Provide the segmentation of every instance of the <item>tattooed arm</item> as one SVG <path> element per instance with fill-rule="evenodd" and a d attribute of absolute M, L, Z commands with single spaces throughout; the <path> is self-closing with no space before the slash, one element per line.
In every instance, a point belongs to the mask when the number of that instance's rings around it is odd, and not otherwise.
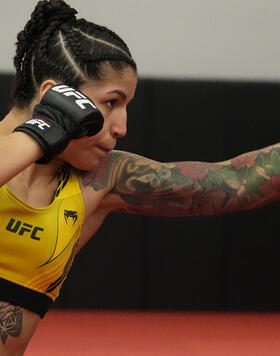
<path fill-rule="evenodd" d="M 246 209 L 251 209 L 268 203 L 280 198 L 280 145 L 276 145 L 244 154 L 228 161 L 216 163 L 190 162 L 160 163 L 134 154 L 118 151 L 112 152 L 110 157 L 99 173 L 88 179 L 87 184 L 92 186 L 95 191 L 105 188 L 110 188 L 110 192 L 105 201 L 115 211 L 125 211 L 129 213 L 164 216 L 185 216 L 218 214 Z"/>
<path fill-rule="evenodd" d="M 0 301 L 0 356 L 17 355 L 23 355 L 28 343 L 30 340 L 38 324 L 40 317 L 37 315 L 25 309 L 18 306 L 13 305 L 4 301 Z"/>
<path fill-rule="evenodd" d="M 6 345 L 9 336 L 14 337 L 19 337 L 21 333 L 22 327 L 22 312 L 20 307 L 17 307 L 5 302 L 0 302 L 0 336 L 2 345 Z"/>

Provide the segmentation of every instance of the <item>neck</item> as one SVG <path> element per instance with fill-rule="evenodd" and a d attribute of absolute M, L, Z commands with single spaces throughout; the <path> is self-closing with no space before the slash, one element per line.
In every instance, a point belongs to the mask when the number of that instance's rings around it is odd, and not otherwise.
<path fill-rule="evenodd" d="M 45 165 L 32 164 L 20 173 L 13 179 L 19 180 L 27 187 L 31 188 L 37 186 L 46 186 L 50 184 L 57 179 L 58 173 L 63 165 L 63 162 L 59 162 L 58 160 L 55 160 L 50 163 L 51 164 Z"/>

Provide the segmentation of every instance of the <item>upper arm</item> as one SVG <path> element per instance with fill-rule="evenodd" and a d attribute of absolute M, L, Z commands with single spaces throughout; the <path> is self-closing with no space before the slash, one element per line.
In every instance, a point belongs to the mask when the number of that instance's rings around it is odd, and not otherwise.
<path fill-rule="evenodd" d="M 17 132 L 12 134 L 4 135 L 0 135 L 0 158 L 1 162 L 0 181 L 0 186 L 4 185 L 12 178 L 22 171 L 27 167 L 33 163 L 42 156 L 42 151 L 40 147 L 36 141 L 32 138 L 26 134 L 21 132 Z"/>
<path fill-rule="evenodd" d="M 91 192 L 90 196 L 94 197 L 94 194 L 102 194 L 102 200 L 98 208 L 104 208 L 113 211 L 119 211 L 124 209 L 128 212 L 133 213 L 143 213 L 148 211 L 145 207 L 143 211 L 135 211 L 138 204 L 138 200 L 146 197 L 150 199 L 157 197 L 171 188 L 162 184 L 163 180 L 167 183 L 166 179 L 170 173 L 170 169 L 168 168 L 168 164 L 163 164 L 138 155 L 121 151 L 112 151 L 105 160 L 102 161 L 97 171 L 82 173 L 82 184 L 85 189 L 91 188 Z"/>
<path fill-rule="evenodd" d="M 110 189 L 102 203 L 102 206 L 109 207 L 111 211 L 123 211 L 135 214 L 158 215 L 175 216 L 182 215 L 182 211 L 186 212 L 186 205 L 192 189 L 193 180 L 186 174 L 182 170 L 180 163 L 161 163 L 135 154 L 119 151 L 113 151 L 111 157 L 112 161 L 110 178 Z M 199 167 L 202 168 L 203 164 L 202 162 Z"/>

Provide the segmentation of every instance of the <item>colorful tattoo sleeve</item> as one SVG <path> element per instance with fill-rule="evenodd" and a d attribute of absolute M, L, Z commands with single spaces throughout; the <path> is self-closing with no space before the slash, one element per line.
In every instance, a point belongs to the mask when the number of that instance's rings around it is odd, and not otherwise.
<path fill-rule="evenodd" d="M 279 199 L 280 195 L 280 147 L 272 146 L 264 149 L 244 154 L 226 162 L 218 163 L 188 162 L 166 163 L 160 163 L 132 154 L 115 151 L 111 156 L 111 163 L 107 162 L 108 166 L 103 169 L 101 182 L 96 178 L 90 181 L 94 189 L 98 189 L 97 184 L 98 180 L 100 187 L 108 184 L 110 174 L 107 172 L 112 172 L 114 184 L 111 193 L 119 195 L 123 203 L 122 209 L 130 213 L 163 216 L 185 216 L 218 214 L 257 207 Z M 113 162 L 114 169 L 110 168 Z"/>

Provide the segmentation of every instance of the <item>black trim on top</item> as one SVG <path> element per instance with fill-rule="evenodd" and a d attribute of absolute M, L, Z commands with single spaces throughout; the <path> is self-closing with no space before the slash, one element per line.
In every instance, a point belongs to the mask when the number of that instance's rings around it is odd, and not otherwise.
<path fill-rule="evenodd" d="M 62 167 L 62 168 L 58 178 L 58 185 L 56 193 L 55 197 L 56 196 L 57 198 L 66 185 L 69 179 L 70 175 L 70 165 L 67 164 Z"/>
<path fill-rule="evenodd" d="M 4 301 L 12 304 L 18 306 L 25 308 L 37 314 L 42 318 L 44 317 L 49 308 L 53 302 L 51 298 L 45 295 L 40 293 L 24 287 L 16 284 L 4 279 L 0 278 L 0 301 Z"/>

